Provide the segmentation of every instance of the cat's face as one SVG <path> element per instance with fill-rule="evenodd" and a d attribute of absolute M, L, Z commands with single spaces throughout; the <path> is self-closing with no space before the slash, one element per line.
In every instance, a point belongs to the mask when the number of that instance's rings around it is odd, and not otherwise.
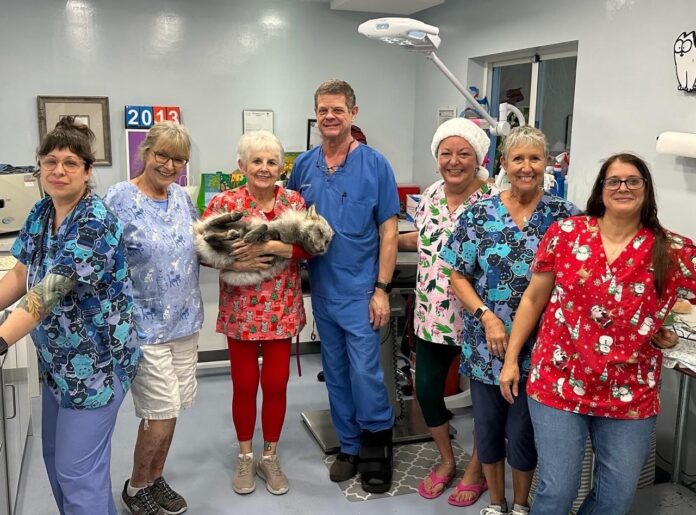
<path fill-rule="evenodd" d="M 314 204 L 307 210 L 306 217 L 306 221 L 309 222 L 309 228 L 307 232 L 307 241 L 303 242 L 305 249 L 312 254 L 317 255 L 323 254 L 327 251 L 334 232 L 326 220 L 317 213 Z"/>
<path fill-rule="evenodd" d="M 696 52 L 693 47 L 696 45 L 696 31 L 693 31 L 689 33 L 684 32 L 680 34 L 675 42 L 674 49 L 674 53 L 680 57 L 682 57 L 687 53 L 692 51 Z"/>

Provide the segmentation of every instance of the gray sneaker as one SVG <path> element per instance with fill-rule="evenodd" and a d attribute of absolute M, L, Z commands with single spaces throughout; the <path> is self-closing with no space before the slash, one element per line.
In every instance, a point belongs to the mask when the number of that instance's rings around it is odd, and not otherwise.
<path fill-rule="evenodd" d="M 166 513 L 155 501 L 152 495 L 151 488 L 147 487 L 141 489 L 133 496 L 128 495 L 127 488 L 130 480 L 126 480 L 121 497 L 123 503 L 127 510 L 133 515 L 166 515 Z"/>
<path fill-rule="evenodd" d="M 233 489 L 236 493 L 244 495 L 252 493 L 256 487 L 255 479 L 256 471 L 256 465 L 253 456 L 239 455 L 237 462 L 237 469 L 233 481 Z"/>
<path fill-rule="evenodd" d="M 275 454 L 268 456 L 264 456 L 258 461 L 257 475 L 263 479 L 266 483 L 266 487 L 269 492 L 275 495 L 281 495 L 287 493 L 289 489 L 289 484 L 286 475 L 282 472 L 277 455 Z"/>
<path fill-rule="evenodd" d="M 150 488 L 152 495 L 155 501 L 167 515 L 178 515 L 184 513 L 187 509 L 187 503 L 184 498 L 170 487 L 163 477 L 161 477 L 154 481 Z"/>

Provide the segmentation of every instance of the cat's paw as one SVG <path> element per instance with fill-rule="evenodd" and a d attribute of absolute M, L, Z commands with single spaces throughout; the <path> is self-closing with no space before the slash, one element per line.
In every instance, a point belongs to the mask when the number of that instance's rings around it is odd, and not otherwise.
<path fill-rule="evenodd" d="M 214 229 L 225 229 L 231 224 L 238 222 L 243 216 L 241 212 L 234 211 L 217 216 L 208 218 L 204 220 L 207 228 Z"/>
<path fill-rule="evenodd" d="M 267 236 L 269 232 L 267 224 L 261 224 L 250 231 L 244 236 L 243 240 L 247 243 L 262 243 L 270 240 L 271 239 Z"/>

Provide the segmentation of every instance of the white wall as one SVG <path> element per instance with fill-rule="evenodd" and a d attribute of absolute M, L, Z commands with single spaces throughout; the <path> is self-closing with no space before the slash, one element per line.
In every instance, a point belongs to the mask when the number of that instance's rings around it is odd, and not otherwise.
<path fill-rule="evenodd" d="M 110 97 L 113 166 L 97 168 L 98 192 L 125 178 L 124 104 L 179 105 L 194 142 L 191 172 L 234 169 L 243 109 L 272 109 L 275 114 L 275 131 L 288 150 L 305 150 L 307 118 L 313 118 L 313 93 L 320 81 L 335 77 L 345 79 L 354 86 L 360 111 L 356 122 L 364 131 L 371 145 L 388 155 L 399 181 L 410 182 L 412 175 L 413 112 L 416 62 L 407 54 L 370 41 L 357 33 L 358 24 L 374 15 L 329 10 L 328 5 L 302 1 L 156 0 L 68 0 L 0 0 L 0 114 L 0 162 L 22 165 L 33 164 L 38 138 L 36 95 L 90 95 Z"/>
<path fill-rule="evenodd" d="M 578 51 L 569 193 L 570 199 L 583 208 L 603 158 L 624 149 L 637 152 L 647 160 L 654 174 L 658 196 L 660 218 L 665 226 L 696 239 L 695 209 L 696 199 L 696 159 L 659 155 L 655 151 L 655 138 L 661 132 L 671 130 L 696 133 L 696 94 L 678 93 L 673 57 L 673 44 L 679 33 L 696 29 L 696 2 L 691 0 L 481 0 L 452 1 L 424 12 L 419 18 L 439 27 L 443 42 L 438 54 L 463 84 L 467 84 L 467 70 L 474 74 L 479 68 L 467 62 L 471 58 L 578 40 Z M 416 81 L 414 181 L 425 186 L 433 181 L 434 162 L 428 149 L 436 123 L 435 113 L 438 106 L 463 104 L 460 94 L 426 59 L 413 56 L 419 60 Z M 677 392 L 677 373 L 665 370 L 661 394 L 664 410 L 658 421 L 658 453 L 671 460 Z M 696 438 L 693 430 L 696 394 L 692 386 L 689 424 L 687 428 L 688 451 L 687 472 L 696 474 Z M 479 74 L 471 81 L 479 86 Z"/>
<path fill-rule="evenodd" d="M 696 160 L 656 155 L 654 138 L 664 130 L 696 132 L 696 94 L 678 93 L 673 58 L 673 45 L 678 33 L 696 29 L 696 2 L 689 0 L 480 0 L 450 1 L 442 6 L 425 11 L 418 17 L 424 21 L 439 26 L 443 43 L 438 54 L 463 83 L 467 85 L 467 61 L 471 58 L 577 40 L 579 44 L 573 127 L 570 198 L 583 207 L 602 159 L 617 151 L 631 150 L 643 155 L 655 173 L 661 218 L 666 227 L 696 238 L 696 230 L 688 203 L 693 203 L 696 192 Z M 414 182 L 424 185 L 432 183 L 434 164 L 428 149 L 436 123 L 436 107 L 443 105 L 463 105 L 463 99 L 450 83 L 426 59 L 413 56 L 418 61 L 415 116 Z"/>

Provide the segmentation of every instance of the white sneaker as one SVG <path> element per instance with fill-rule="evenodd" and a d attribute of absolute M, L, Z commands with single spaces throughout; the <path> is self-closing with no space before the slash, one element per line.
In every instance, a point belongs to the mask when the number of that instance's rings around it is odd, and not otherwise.
<path fill-rule="evenodd" d="M 529 507 L 516 504 L 514 504 L 512 509 L 509 513 L 509 515 L 527 515 L 531 512 Z"/>
<path fill-rule="evenodd" d="M 508 515 L 507 505 L 496 505 L 492 504 L 484 508 L 480 511 L 480 515 Z"/>

